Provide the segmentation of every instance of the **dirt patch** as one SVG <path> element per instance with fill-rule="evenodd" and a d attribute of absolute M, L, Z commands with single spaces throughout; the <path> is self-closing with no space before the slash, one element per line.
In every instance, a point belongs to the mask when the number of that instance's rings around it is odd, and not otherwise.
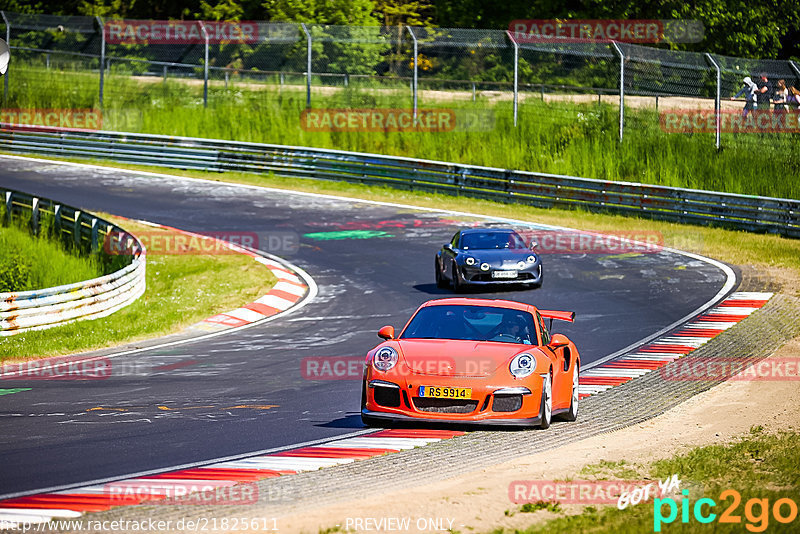
<path fill-rule="evenodd" d="M 582 467 L 602 461 L 622 461 L 641 464 L 689 450 L 694 447 L 727 442 L 749 431 L 753 426 L 762 425 L 767 432 L 800 428 L 800 389 L 795 381 L 730 381 L 698 395 L 660 416 L 629 428 L 591 438 L 559 448 L 406 491 L 365 496 L 345 503 L 278 519 L 278 526 L 282 532 L 315 532 L 338 526 L 343 531 L 364 531 L 389 518 L 410 519 L 409 532 L 433 531 L 437 525 L 463 532 L 487 532 L 499 527 L 510 529 L 521 528 L 556 516 L 553 512 L 523 513 L 509 498 L 509 484 L 516 480 L 558 480 L 585 478 L 578 474 Z M 800 336 L 783 347 L 769 358 L 800 357 Z M 578 505 L 565 506 L 567 513 L 579 511 Z M 354 529 L 359 518 L 364 528 Z"/>

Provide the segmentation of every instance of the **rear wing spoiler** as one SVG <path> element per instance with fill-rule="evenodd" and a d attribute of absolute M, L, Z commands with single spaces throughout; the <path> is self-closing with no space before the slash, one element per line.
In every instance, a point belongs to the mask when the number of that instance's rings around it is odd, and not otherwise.
<path fill-rule="evenodd" d="M 543 310 L 539 310 L 540 315 L 545 318 L 551 319 L 551 322 L 553 319 L 565 321 L 573 322 L 575 317 L 575 312 L 561 311 Z"/>

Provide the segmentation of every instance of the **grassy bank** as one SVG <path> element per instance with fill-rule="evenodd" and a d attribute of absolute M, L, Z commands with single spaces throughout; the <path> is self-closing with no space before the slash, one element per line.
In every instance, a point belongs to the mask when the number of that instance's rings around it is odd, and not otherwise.
<path fill-rule="evenodd" d="M 800 434 L 792 432 L 777 434 L 764 434 L 760 427 L 754 427 L 750 434 L 731 444 L 702 447 L 647 466 L 638 466 L 625 464 L 590 466 L 588 471 L 605 473 L 609 478 L 664 480 L 674 474 L 693 487 L 689 491 L 688 521 L 682 525 L 681 512 L 681 495 L 674 496 L 678 513 L 671 523 L 658 522 L 662 532 L 706 533 L 711 532 L 797 532 L 797 518 L 787 524 L 776 520 L 773 510 L 775 503 L 784 498 L 781 515 L 788 518 L 791 508 L 786 499 L 794 501 L 795 516 L 800 483 L 797 466 L 800 462 Z M 613 506 L 600 508 L 593 506 L 584 507 L 582 513 L 546 521 L 520 532 L 527 534 L 593 533 L 636 534 L 654 531 L 654 503 L 650 501 L 620 510 Z M 711 510 L 708 503 L 702 507 L 703 514 L 716 513 L 716 518 L 709 524 L 698 522 L 693 513 L 696 502 L 702 498 L 712 499 L 717 505 Z M 560 512 L 555 503 L 542 503 L 520 506 L 515 513 L 535 512 L 541 509 Z M 720 522 L 721 514 L 728 508 L 732 515 L 737 518 L 737 522 Z M 735 497 L 723 494 L 724 490 L 735 490 L 741 497 L 741 502 L 735 502 Z M 669 504 L 659 505 L 663 518 L 668 517 Z M 495 534 L 506 532 L 498 529 Z"/>
<path fill-rule="evenodd" d="M 28 230 L 14 225 L 0 227 L 0 293 L 14 291 L 19 292 L 40 289 L 74 283 L 95 278 L 104 275 L 102 263 L 94 256 L 86 257 L 64 249 L 57 241 L 32 236 Z"/>
<path fill-rule="evenodd" d="M 161 80 L 113 74 L 107 78 L 103 124 L 105 129 L 344 149 L 545 172 L 758 195 L 800 198 L 800 183 L 793 179 L 800 171 L 800 145 L 795 134 L 753 134 L 725 135 L 725 149 L 717 153 L 712 134 L 669 134 L 662 131 L 655 110 L 627 109 L 627 135 L 621 144 L 618 139 L 618 110 L 609 104 L 582 104 L 524 99 L 520 106 L 518 128 L 513 126 L 512 103 L 479 97 L 475 102 L 453 95 L 453 100 L 443 100 L 449 93 L 440 93 L 435 101 L 420 101 L 421 108 L 448 107 L 465 114 L 476 113 L 478 125 L 469 131 L 431 132 L 331 132 L 307 131 L 300 127 L 300 114 L 305 108 L 305 95 L 300 86 L 278 90 L 277 86 L 232 81 L 226 86 L 219 81 L 211 85 L 208 109 L 202 107 L 202 85 L 195 80 Z M 97 76 L 76 72 L 55 72 L 33 67 L 17 67 L 7 108 L 98 108 Z M 408 108 L 411 100 L 406 92 L 375 88 L 337 88 L 314 88 L 313 108 Z"/>
<path fill-rule="evenodd" d="M 237 254 L 211 255 L 160 255 L 150 254 L 147 258 L 147 289 L 145 294 L 134 303 L 108 317 L 89 321 L 81 321 L 42 331 L 36 331 L 0 339 L 0 360 L 35 358 L 101 348 L 172 333 L 210 316 L 242 306 L 267 292 L 276 280 L 268 269 L 247 256 Z M 130 232 L 168 233 L 105 215 L 103 216 Z"/>

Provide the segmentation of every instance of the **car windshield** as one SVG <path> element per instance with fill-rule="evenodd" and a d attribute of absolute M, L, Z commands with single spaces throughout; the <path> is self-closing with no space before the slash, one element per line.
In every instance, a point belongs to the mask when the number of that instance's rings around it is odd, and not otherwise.
<path fill-rule="evenodd" d="M 506 232 L 496 232 L 474 233 L 463 234 L 461 238 L 460 248 L 467 250 L 507 249 L 525 249 L 527 247 L 524 241 L 516 232 L 510 231 Z"/>
<path fill-rule="evenodd" d="M 534 319 L 530 313 L 512 309 L 484 306 L 439 305 L 422 308 L 413 318 L 401 335 L 399 339 L 440 339 L 499 342 L 532 345 L 537 344 Z"/>

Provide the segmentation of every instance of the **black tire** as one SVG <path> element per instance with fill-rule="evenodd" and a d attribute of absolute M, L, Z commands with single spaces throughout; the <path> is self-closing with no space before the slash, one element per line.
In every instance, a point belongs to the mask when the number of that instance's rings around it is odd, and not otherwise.
<path fill-rule="evenodd" d="M 360 416 L 363 424 L 368 427 L 381 427 L 381 423 L 376 419 L 370 416 L 364 414 L 363 411 L 366 407 L 366 396 L 365 381 L 362 380 L 361 393 L 361 412 Z"/>
<path fill-rule="evenodd" d="M 448 281 L 444 277 L 442 273 L 440 268 L 438 259 L 435 259 L 435 274 L 436 286 L 441 289 L 446 289 L 449 285 Z"/>
<path fill-rule="evenodd" d="M 539 428 L 543 429 L 547 429 L 550 427 L 552 420 L 552 372 L 551 370 L 542 388 L 542 399 L 540 413 L 540 421 Z"/>
<path fill-rule="evenodd" d="M 540 277 L 539 282 L 530 286 L 533 289 L 538 289 L 542 287 L 543 279 L 543 269 L 540 263 Z"/>
<path fill-rule="evenodd" d="M 573 383 L 571 404 L 568 412 L 559 415 L 559 419 L 563 421 L 573 422 L 577 420 L 578 413 L 579 397 L 578 389 L 579 383 L 579 363 L 576 362 L 573 373 Z"/>
<path fill-rule="evenodd" d="M 464 288 L 460 281 L 459 276 L 457 270 L 457 266 L 455 262 L 453 262 L 451 271 L 452 277 L 452 285 L 454 293 L 459 293 L 463 292 Z"/>

